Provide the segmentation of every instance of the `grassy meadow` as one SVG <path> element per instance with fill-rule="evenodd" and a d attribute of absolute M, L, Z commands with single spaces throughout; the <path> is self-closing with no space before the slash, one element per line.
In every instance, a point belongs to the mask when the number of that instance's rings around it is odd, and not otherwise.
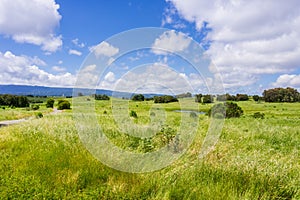
<path fill-rule="evenodd" d="M 204 158 L 199 159 L 199 153 L 212 119 L 202 114 L 196 116 L 196 120 L 199 125 L 190 148 L 180 158 L 170 165 L 158 171 L 145 173 L 130 173 L 118 171 L 108 167 L 97 160 L 84 146 L 78 135 L 72 109 L 53 115 L 46 115 L 42 118 L 29 120 L 19 124 L 0 128 L 0 199 L 156 199 L 160 200 L 165 199 L 300 199 L 300 103 L 257 103 L 253 101 L 246 101 L 237 103 L 244 111 L 244 115 L 240 118 L 226 119 L 219 139 L 213 150 Z M 158 134 L 147 140 L 123 134 L 114 119 L 114 107 L 118 102 L 113 99 L 109 101 L 95 101 L 95 111 L 98 122 L 109 139 L 117 146 L 128 151 L 142 153 L 153 152 L 168 144 L 180 126 L 181 113 L 173 110 L 191 110 L 207 112 L 212 105 L 208 104 L 203 105 L 195 103 L 193 98 L 180 99 L 181 106 L 178 102 L 160 105 L 154 105 L 153 101 L 135 102 L 130 101 L 128 105 L 128 116 L 131 111 L 135 111 L 138 116 L 129 118 L 133 124 L 142 125 L 151 123 L 151 117 L 162 117 L 166 122 L 157 127 Z M 14 110 L 6 109 L 0 111 L 0 120 L 8 119 Z M 265 119 L 257 119 L 252 116 L 257 111 L 265 114 Z M 161 106 L 166 112 L 153 115 L 156 106 Z M 164 136 L 170 136 L 168 141 Z M 21 114 L 26 111 L 20 110 Z"/>

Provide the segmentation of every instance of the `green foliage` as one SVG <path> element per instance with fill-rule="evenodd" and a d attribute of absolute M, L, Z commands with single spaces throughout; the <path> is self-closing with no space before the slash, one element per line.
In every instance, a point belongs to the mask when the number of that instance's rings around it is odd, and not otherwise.
<path fill-rule="evenodd" d="M 100 95 L 95 94 L 95 100 L 110 100 L 110 97 L 108 95 L 104 94 L 103 95 L 99 94 Z"/>
<path fill-rule="evenodd" d="M 264 119 L 265 114 L 260 112 L 255 112 L 253 115 L 254 118 L 263 119 Z"/>
<path fill-rule="evenodd" d="M 206 94 L 208 95 L 203 95 L 202 102 L 202 103 L 206 104 L 207 103 L 213 103 L 213 99 L 212 95 Z"/>
<path fill-rule="evenodd" d="M 36 118 L 42 118 L 43 116 L 42 112 L 39 112 L 35 114 Z"/>
<path fill-rule="evenodd" d="M 154 96 L 154 103 L 167 103 L 174 102 L 178 102 L 178 99 L 173 96 L 169 95 L 164 95 L 162 96 Z"/>
<path fill-rule="evenodd" d="M 57 109 L 59 110 L 70 109 L 71 105 L 69 101 L 65 100 L 59 100 L 58 103 L 57 107 L 58 105 Z"/>
<path fill-rule="evenodd" d="M 237 94 L 236 97 L 236 101 L 248 101 L 249 99 L 248 95 L 246 94 Z"/>
<path fill-rule="evenodd" d="M 46 107 L 49 108 L 53 108 L 55 100 L 53 98 L 49 98 L 48 100 L 47 98 Z"/>
<path fill-rule="evenodd" d="M 293 88 L 288 87 L 286 88 L 277 88 L 266 90 L 264 90 L 263 95 L 265 101 L 268 102 L 295 102 L 300 101 L 300 94 L 297 90 Z"/>
<path fill-rule="evenodd" d="M 28 98 L 25 96 L 21 96 L 6 94 L 2 95 L 0 95 L 0 105 L 4 106 L 15 107 L 29 107 L 29 103 L 30 103 Z"/>
<path fill-rule="evenodd" d="M 136 101 L 144 101 L 145 99 L 144 95 L 140 94 L 135 94 L 131 99 L 131 100 Z"/>
<path fill-rule="evenodd" d="M 196 94 L 195 97 L 195 102 L 200 103 L 202 103 L 202 94 Z"/>
<path fill-rule="evenodd" d="M 254 101 L 258 102 L 260 98 L 259 95 L 253 95 L 252 97 Z"/>
<path fill-rule="evenodd" d="M 223 102 L 225 103 L 216 104 L 208 111 L 208 115 L 213 117 L 216 118 L 236 118 L 240 117 L 243 113 L 243 112 L 242 108 L 235 103 L 231 102 Z"/>
<path fill-rule="evenodd" d="M 131 110 L 129 114 L 130 117 L 137 118 L 138 117 L 136 112 L 132 110 Z"/>
<path fill-rule="evenodd" d="M 31 107 L 32 110 L 38 110 L 40 108 L 39 105 L 35 104 L 32 104 Z"/>
<path fill-rule="evenodd" d="M 245 101 L 249 100 L 249 96 L 246 94 L 241 94 L 231 95 L 227 93 L 226 94 L 218 95 L 217 96 L 217 101 Z"/>

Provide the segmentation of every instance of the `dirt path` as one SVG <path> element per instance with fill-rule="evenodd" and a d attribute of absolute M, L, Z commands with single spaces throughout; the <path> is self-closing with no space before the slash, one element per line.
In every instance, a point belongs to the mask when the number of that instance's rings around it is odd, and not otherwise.
<path fill-rule="evenodd" d="M 12 120 L 0 121 L 0 128 L 4 126 L 7 126 L 20 123 L 31 119 L 34 117 L 29 117 L 31 118 L 25 118 L 16 120 Z M 48 114 L 57 114 L 62 112 L 62 110 L 57 110 L 57 108 L 54 108 L 52 112 Z"/>

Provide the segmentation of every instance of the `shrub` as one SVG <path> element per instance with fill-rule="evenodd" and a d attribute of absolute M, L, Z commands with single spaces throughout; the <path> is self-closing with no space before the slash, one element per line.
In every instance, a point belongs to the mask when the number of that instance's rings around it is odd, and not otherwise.
<path fill-rule="evenodd" d="M 95 94 L 95 100 L 110 100 L 110 97 L 109 96 L 105 94 L 101 95 L 102 94 L 99 95 Z"/>
<path fill-rule="evenodd" d="M 40 112 L 39 112 L 35 114 L 36 118 L 42 118 L 43 116 L 44 115 Z"/>
<path fill-rule="evenodd" d="M 213 117 L 216 118 L 235 118 L 240 117 L 243 113 L 243 112 L 242 108 L 237 105 L 236 103 L 230 102 L 225 102 L 223 103 L 217 104 L 212 107 L 208 112 L 208 115 Z"/>
<path fill-rule="evenodd" d="M 263 113 L 257 112 L 253 114 L 253 117 L 257 119 L 264 119 L 265 114 Z"/>
<path fill-rule="evenodd" d="M 38 110 L 39 109 L 39 105 L 35 104 L 33 104 L 32 106 L 31 104 L 31 109 L 34 110 Z"/>
<path fill-rule="evenodd" d="M 236 101 L 245 101 L 249 100 L 249 98 L 247 94 L 237 94 L 236 97 Z"/>
<path fill-rule="evenodd" d="M 59 110 L 70 109 L 70 105 L 71 106 L 69 101 L 65 100 L 59 100 L 58 104 L 58 108 L 57 109 Z"/>
<path fill-rule="evenodd" d="M 136 112 L 132 110 L 131 110 L 129 115 L 131 116 L 129 117 L 137 118 L 138 117 Z"/>
<path fill-rule="evenodd" d="M 195 102 L 200 103 L 202 102 L 202 94 L 196 94 L 195 97 Z"/>
<path fill-rule="evenodd" d="M 252 97 L 254 101 L 257 101 L 255 102 L 259 101 L 260 98 L 259 95 L 253 95 L 253 97 Z"/>
<path fill-rule="evenodd" d="M 140 94 L 137 94 L 135 95 L 131 98 L 133 101 L 144 101 L 145 99 L 144 95 Z"/>
<path fill-rule="evenodd" d="M 167 103 L 174 102 L 178 102 L 178 99 L 170 95 L 165 95 L 161 96 L 154 96 L 154 103 Z"/>
<path fill-rule="evenodd" d="M 55 100 L 52 98 L 51 98 L 47 100 L 46 105 L 47 108 L 53 108 Z"/>
<path fill-rule="evenodd" d="M 213 103 L 213 99 L 212 95 L 206 94 L 208 95 L 203 95 L 202 103 L 205 103 L 203 104 L 208 103 Z"/>

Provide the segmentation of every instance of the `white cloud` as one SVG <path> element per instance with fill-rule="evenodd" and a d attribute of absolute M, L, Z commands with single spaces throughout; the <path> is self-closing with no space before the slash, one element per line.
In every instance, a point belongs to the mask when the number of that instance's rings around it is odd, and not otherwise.
<path fill-rule="evenodd" d="M 12 1 L 10 0 L 0 0 L 0 34 L 12 37 L 13 40 L 20 43 L 28 43 L 41 46 L 42 50 L 49 52 L 54 52 L 59 49 L 62 45 L 62 41 L 61 36 L 57 36 L 54 34 L 55 28 L 59 26 L 59 22 L 62 16 L 58 13 L 59 5 L 53 0 L 29 0 L 31 1 L 17 0 Z"/>
<path fill-rule="evenodd" d="M 4 54 L 0 52 L 0 84 L 17 84 L 32 85 L 55 86 L 73 86 L 75 82 L 75 76 L 67 72 L 56 75 L 47 72 L 41 69 L 36 65 L 40 63 L 37 58 L 32 58 L 25 56 L 18 56 L 7 50 Z"/>
<path fill-rule="evenodd" d="M 164 64 L 160 63 L 155 63 L 152 65 L 139 67 L 129 71 L 125 74 L 117 79 L 113 72 L 108 72 L 104 78 L 104 80 L 100 83 L 99 87 L 105 89 L 109 89 L 117 91 L 144 93 L 155 93 L 172 94 L 176 94 L 183 93 L 188 91 L 193 92 L 193 88 L 205 88 L 205 81 L 199 75 L 195 74 L 188 74 L 180 73 L 176 71 Z"/>
<path fill-rule="evenodd" d="M 90 47 L 89 50 L 95 54 L 97 58 L 98 57 L 101 56 L 101 55 L 109 57 L 116 55 L 119 51 L 119 49 L 118 48 L 113 46 L 105 41 L 95 46 Z"/>
<path fill-rule="evenodd" d="M 68 53 L 71 55 L 75 55 L 80 56 L 82 55 L 82 52 L 78 51 L 79 50 L 70 49 Z"/>
<path fill-rule="evenodd" d="M 296 70 L 300 61 L 300 1 L 295 0 L 291 0 L 287 2 L 278 0 L 268 0 L 264 1 L 258 0 L 244 1 L 232 0 L 228 1 L 214 0 L 210 1 L 202 0 L 189 0 L 185 1 L 177 0 L 168 0 L 177 10 L 179 16 L 190 22 L 195 24 L 198 31 L 203 28 L 204 22 L 208 22 L 208 27 L 213 30 L 208 33 L 207 38 L 212 41 L 210 48 L 206 53 L 210 56 L 222 74 L 226 87 L 243 86 L 252 84 L 258 81 L 261 74 L 288 73 Z M 175 11 L 171 11 L 170 16 L 174 15 Z"/>
<path fill-rule="evenodd" d="M 67 70 L 65 68 L 58 66 L 53 66 L 52 69 L 53 70 L 57 72 L 64 72 Z"/>
<path fill-rule="evenodd" d="M 292 75 L 286 74 L 282 74 L 284 75 L 280 75 L 277 79 L 275 83 L 272 83 L 272 86 L 277 87 L 294 87 L 299 89 L 300 87 L 300 73 L 299 75 L 291 74 Z"/>
<path fill-rule="evenodd" d="M 168 54 L 167 50 L 168 51 L 172 53 L 174 52 L 174 53 L 178 52 L 183 51 L 188 48 L 189 45 L 191 41 L 190 37 L 189 39 L 185 34 L 178 32 L 180 33 L 177 33 L 173 30 L 170 31 L 167 31 L 163 33 L 160 37 L 155 40 L 152 46 L 152 50 L 155 54 L 159 54 L 164 55 Z"/>
<path fill-rule="evenodd" d="M 113 72 L 109 72 L 105 75 L 104 80 L 106 81 L 113 82 L 115 79 L 115 74 Z"/>
<path fill-rule="evenodd" d="M 72 43 L 76 46 L 81 48 L 85 47 L 85 44 L 84 43 L 80 43 L 78 38 L 74 39 L 73 38 Z"/>

